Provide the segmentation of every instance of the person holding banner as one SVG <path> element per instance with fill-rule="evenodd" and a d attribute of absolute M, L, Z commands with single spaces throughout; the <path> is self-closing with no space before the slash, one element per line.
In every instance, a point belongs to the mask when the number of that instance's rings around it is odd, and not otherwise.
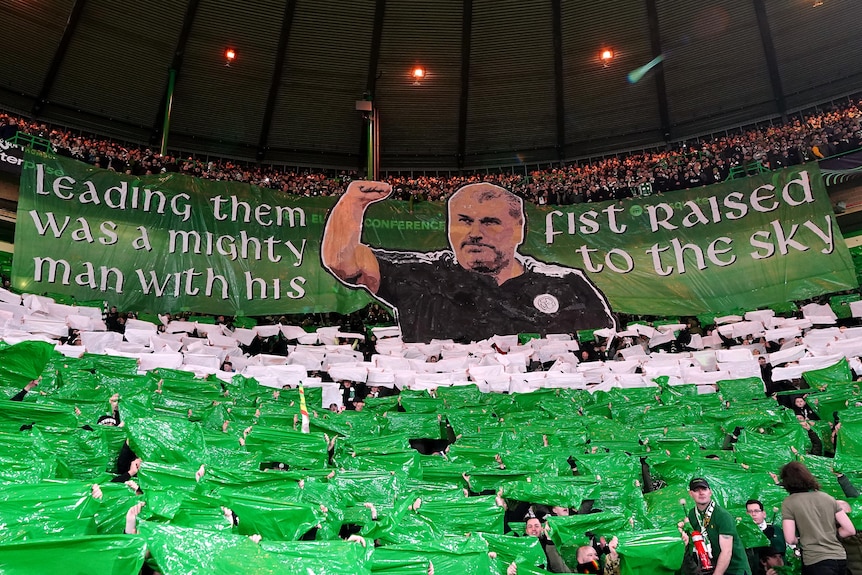
<path fill-rule="evenodd" d="M 552 540 L 548 537 L 544 526 L 541 520 L 533 514 L 528 514 L 525 518 L 525 535 L 535 537 L 539 540 L 546 558 L 545 568 L 552 573 L 573 573 L 557 550 L 555 545 Z"/>
<path fill-rule="evenodd" d="M 499 186 L 487 183 L 468 184 L 456 191 L 448 200 L 447 233 L 451 249 L 431 252 L 398 251 L 373 248 L 361 242 L 366 208 L 390 196 L 391 185 L 380 182 L 355 181 L 351 183 L 329 214 L 323 236 L 321 253 L 324 266 L 339 280 L 351 286 L 363 287 L 383 302 L 395 308 L 404 341 L 428 341 L 435 338 L 450 338 L 460 341 L 476 341 L 493 336 L 527 332 L 570 333 L 583 329 L 616 328 L 616 323 L 606 298 L 581 270 L 554 264 L 547 264 L 517 252 L 525 237 L 526 219 L 522 199 Z"/>

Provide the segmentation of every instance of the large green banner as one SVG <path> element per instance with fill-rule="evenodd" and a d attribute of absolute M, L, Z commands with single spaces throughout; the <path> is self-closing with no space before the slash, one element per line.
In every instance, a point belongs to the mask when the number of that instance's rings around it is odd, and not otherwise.
<path fill-rule="evenodd" d="M 493 217 L 478 218 L 490 230 L 495 224 L 512 237 L 488 240 L 465 226 L 474 224 L 471 211 L 487 200 L 479 195 L 461 198 L 462 207 L 428 202 L 409 203 L 378 197 L 361 200 L 359 213 L 326 222 L 336 199 L 296 197 L 240 183 L 203 180 L 173 173 L 134 178 L 64 158 L 28 152 L 24 160 L 16 232 L 13 287 L 32 293 L 63 293 L 83 300 L 104 299 L 122 309 L 157 312 L 186 310 L 235 315 L 255 315 L 354 310 L 373 300 L 372 294 L 389 303 L 377 286 L 401 255 L 446 254 L 465 270 L 496 280 L 482 296 L 493 304 L 497 296 L 492 285 L 507 285 L 526 269 L 520 263 L 547 276 L 583 276 L 583 285 L 598 288 L 595 302 L 606 298 L 614 312 L 672 315 L 754 308 L 856 287 L 855 271 L 815 164 L 696 189 L 620 202 L 559 206 L 511 205 L 511 220 L 527 226 L 521 232 Z M 352 226 L 359 230 L 358 243 L 369 248 L 360 270 L 353 273 L 341 258 L 341 242 L 349 242 Z M 546 287 L 527 302 L 544 315 L 553 315 L 567 304 Z M 510 255 L 518 260 L 509 276 L 501 276 L 500 268 L 512 263 Z M 321 249 L 325 228 L 331 247 Z M 437 291 L 458 290 L 458 285 L 442 286 Z"/>
<path fill-rule="evenodd" d="M 852 260 L 837 224 L 817 163 L 813 163 L 709 186 L 609 204 L 542 208 L 537 215 L 542 221 L 538 237 L 530 236 L 545 253 L 557 253 L 559 262 L 577 266 L 589 272 L 617 311 L 658 315 L 681 315 L 753 309 L 858 287 Z"/>
<path fill-rule="evenodd" d="M 334 201 L 330 198 L 296 198 L 277 191 L 230 181 L 210 181 L 171 173 L 135 178 L 65 158 L 28 151 L 23 168 L 16 224 L 13 288 L 26 292 L 68 294 L 80 300 L 104 299 L 121 310 L 158 312 L 183 311 L 244 316 L 325 311 L 348 311 L 361 308 L 371 299 L 366 293 L 346 288 L 321 268 L 319 248 L 325 215 Z"/>

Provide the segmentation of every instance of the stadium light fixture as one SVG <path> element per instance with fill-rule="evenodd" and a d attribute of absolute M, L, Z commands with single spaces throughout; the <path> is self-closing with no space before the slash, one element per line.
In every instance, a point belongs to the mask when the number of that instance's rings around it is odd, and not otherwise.
<path fill-rule="evenodd" d="M 413 84 L 415 87 L 421 85 L 421 81 L 425 78 L 427 73 L 424 67 L 416 65 L 411 71 L 411 75 L 414 81 Z"/>
<path fill-rule="evenodd" d="M 608 67 L 614 58 L 615 55 L 613 50 L 609 48 L 604 48 L 600 53 L 599 59 L 602 63 L 603 67 Z"/>

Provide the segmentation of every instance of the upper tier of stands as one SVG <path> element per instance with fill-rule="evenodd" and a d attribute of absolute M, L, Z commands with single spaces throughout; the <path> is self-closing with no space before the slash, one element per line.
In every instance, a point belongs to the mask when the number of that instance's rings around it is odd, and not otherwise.
<path fill-rule="evenodd" d="M 495 173 L 447 174 L 390 174 L 383 178 L 393 186 L 395 198 L 407 200 L 443 200 L 464 184 L 479 181 L 494 182 L 537 204 L 563 205 L 595 201 L 619 200 L 639 195 L 698 187 L 722 181 L 735 174 L 777 169 L 862 148 L 862 99 L 855 97 L 826 109 L 819 108 L 787 118 L 785 122 L 775 122 L 656 149 L 611 156 L 531 171 L 511 169 Z M 302 196 L 339 195 L 350 181 L 360 176 L 356 172 L 344 171 L 338 173 L 249 164 L 227 159 L 171 155 L 162 156 L 149 148 L 126 145 L 105 137 L 87 134 L 0 112 L 0 139 L 11 139 L 18 131 L 49 140 L 57 152 L 100 167 L 136 175 L 175 172 L 216 180 L 234 180 Z"/>

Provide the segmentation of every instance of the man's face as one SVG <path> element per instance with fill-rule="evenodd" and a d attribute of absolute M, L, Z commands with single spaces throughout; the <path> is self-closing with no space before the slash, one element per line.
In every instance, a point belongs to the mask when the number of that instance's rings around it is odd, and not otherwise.
<path fill-rule="evenodd" d="M 746 506 L 746 512 L 751 518 L 755 524 L 761 524 L 765 519 L 766 512 L 760 509 L 760 507 L 756 504 L 750 504 Z"/>
<path fill-rule="evenodd" d="M 542 528 L 541 523 L 538 518 L 531 518 L 527 520 L 525 527 L 525 533 L 530 536 L 539 537 L 543 532 Z"/>
<path fill-rule="evenodd" d="M 579 550 L 577 556 L 577 560 L 579 564 L 588 563 L 594 561 L 598 561 L 599 557 L 596 551 L 593 547 L 584 547 Z"/>
<path fill-rule="evenodd" d="M 512 207 L 505 197 L 490 198 L 480 202 L 478 198 L 481 191 L 468 191 L 455 196 L 449 203 L 449 240 L 459 264 L 465 269 L 484 274 L 495 275 L 511 263 L 518 246 L 523 240 L 523 219 L 509 214 Z"/>
<path fill-rule="evenodd" d="M 690 490 L 690 495 L 695 502 L 699 506 L 706 506 L 710 502 L 712 493 L 710 488 L 704 487 L 699 487 L 694 490 Z"/>
<path fill-rule="evenodd" d="M 766 567 L 769 568 L 783 566 L 785 565 L 783 557 L 780 555 L 772 555 L 765 558 L 764 562 Z"/>
<path fill-rule="evenodd" d="M 559 516 L 568 516 L 570 515 L 569 508 L 565 507 L 557 506 L 553 506 L 551 510 L 554 515 Z"/>

